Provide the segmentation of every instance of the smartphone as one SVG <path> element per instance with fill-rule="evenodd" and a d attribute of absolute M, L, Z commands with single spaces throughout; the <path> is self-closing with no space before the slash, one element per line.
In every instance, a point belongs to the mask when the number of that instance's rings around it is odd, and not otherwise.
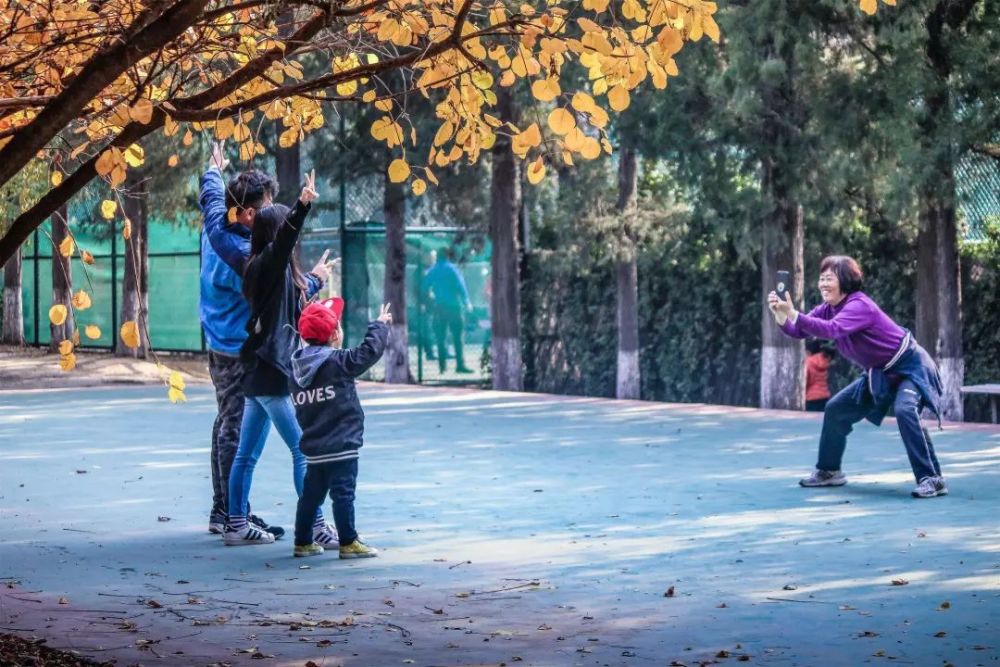
<path fill-rule="evenodd" d="M 776 272 L 776 287 L 775 291 L 777 295 L 781 300 L 785 301 L 789 291 L 791 276 L 789 271 L 780 270 Z"/>

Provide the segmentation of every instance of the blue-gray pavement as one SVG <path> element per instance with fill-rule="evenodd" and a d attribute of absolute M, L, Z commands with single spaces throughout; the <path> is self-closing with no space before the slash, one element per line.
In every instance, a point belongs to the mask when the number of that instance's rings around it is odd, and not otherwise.
<path fill-rule="evenodd" d="M 397 665 L 655 665 L 747 662 L 771 665 L 1000 665 L 1000 427 L 950 425 L 933 435 L 952 494 L 919 502 L 908 495 L 914 483 L 893 421 L 878 429 L 861 424 L 850 438 L 845 467 L 851 483 L 840 489 L 802 490 L 795 482 L 813 466 L 820 417 L 784 412 L 365 384 L 360 389 L 367 416 L 357 501 L 358 529 L 383 554 L 377 559 L 341 562 L 333 555 L 294 560 L 289 537 L 267 546 L 228 548 L 206 531 L 211 490 L 208 451 L 215 404 L 209 387 L 190 387 L 186 405 L 170 405 L 160 387 L 0 393 L 0 631 L 47 638 L 49 643 L 123 665 Z M 289 453 L 273 432 L 255 476 L 251 499 L 256 513 L 291 530 L 295 503 Z"/>

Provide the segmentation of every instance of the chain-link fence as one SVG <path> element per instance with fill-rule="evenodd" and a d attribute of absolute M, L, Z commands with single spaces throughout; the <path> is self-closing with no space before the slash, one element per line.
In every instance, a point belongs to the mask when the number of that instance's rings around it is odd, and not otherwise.
<path fill-rule="evenodd" d="M 416 382 L 473 382 L 485 378 L 484 353 L 489 344 L 489 246 L 484 238 L 453 227 L 409 227 L 406 236 L 406 319 L 408 324 L 411 374 Z M 148 225 L 149 329 L 152 348 L 163 351 L 200 352 L 207 351 L 199 320 L 200 230 L 153 220 Z M 327 247 L 332 257 L 344 257 L 325 292 L 346 297 L 345 333 L 347 345 L 357 344 L 384 299 L 385 226 L 372 220 L 347 225 L 342 235 L 336 201 L 331 207 L 317 208 L 300 240 L 301 264 L 305 270 L 314 265 Z M 116 225 L 92 224 L 70 217 L 70 228 L 79 247 L 93 254 L 94 264 L 85 267 L 77 255 L 70 261 L 73 291 L 84 289 L 91 295 L 92 307 L 75 313 L 79 329 L 91 324 L 98 326 L 102 335 L 95 341 L 82 336 L 81 347 L 112 349 L 120 324 L 120 302 L 127 248 Z M 48 310 L 52 301 L 52 247 L 46 222 L 23 247 L 22 290 L 25 339 L 29 345 L 48 345 L 50 341 Z M 446 323 L 424 278 L 436 255 L 450 253 L 468 292 L 469 306 Z M 381 216 L 381 194 L 362 188 L 349 197 L 351 215 Z M 370 375 L 377 380 L 385 375 L 380 363 Z"/>

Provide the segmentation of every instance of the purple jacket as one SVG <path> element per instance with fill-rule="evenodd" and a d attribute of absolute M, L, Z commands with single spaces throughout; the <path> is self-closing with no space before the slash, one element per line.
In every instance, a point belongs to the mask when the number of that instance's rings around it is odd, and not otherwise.
<path fill-rule="evenodd" d="M 814 337 L 833 340 L 839 353 L 864 369 L 883 368 L 891 361 L 899 350 L 907 331 L 885 314 L 872 299 L 862 292 L 849 293 L 836 307 L 824 303 L 816 307 L 807 314 L 800 313 L 794 325 L 789 318 L 781 327 L 783 333 L 796 338 Z"/>

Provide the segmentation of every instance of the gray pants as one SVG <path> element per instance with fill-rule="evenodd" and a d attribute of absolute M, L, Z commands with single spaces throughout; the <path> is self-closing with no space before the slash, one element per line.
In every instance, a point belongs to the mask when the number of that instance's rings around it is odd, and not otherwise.
<path fill-rule="evenodd" d="M 239 358 L 209 351 L 209 370 L 216 393 L 218 413 L 213 426 L 211 449 L 211 460 L 213 495 L 211 518 L 224 521 L 228 514 L 228 483 L 233 462 L 238 448 L 245 401 L 242 388 L 244 370 Z"/>

